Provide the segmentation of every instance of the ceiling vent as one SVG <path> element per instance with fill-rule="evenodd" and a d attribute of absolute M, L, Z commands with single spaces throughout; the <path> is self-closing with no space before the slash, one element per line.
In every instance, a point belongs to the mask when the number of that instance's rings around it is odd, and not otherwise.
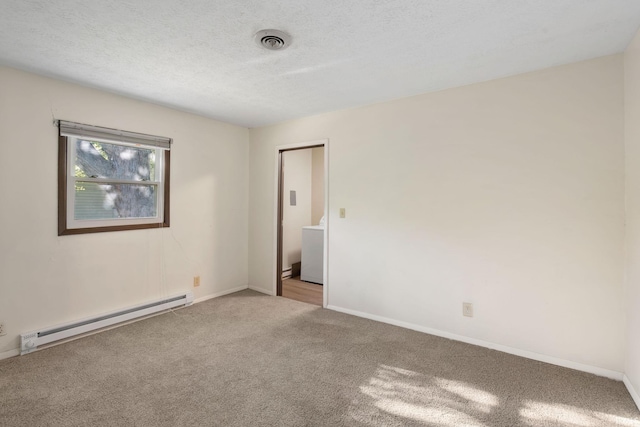
<path fill-rule="evenodd" d="M 254 38 L 257 44 L 262 47 L 269 50 L 282 50 L 288 47 L 291 43 L 291 36 L 281 31 L 273 29 L 265 29 L 267 30 L 262 30 L 256 33 Z"/>

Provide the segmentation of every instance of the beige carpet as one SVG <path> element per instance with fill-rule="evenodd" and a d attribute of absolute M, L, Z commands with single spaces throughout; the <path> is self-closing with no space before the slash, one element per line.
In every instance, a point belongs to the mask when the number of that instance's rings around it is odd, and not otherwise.
<path fill-rule="evenodd" d="M 0 426 L 429 426 L 640 426 L 640 414 L 622 383 L 481 348 L 322 309 L 305 303 L 244 291 L 28 355 L 0 361 Z"/>

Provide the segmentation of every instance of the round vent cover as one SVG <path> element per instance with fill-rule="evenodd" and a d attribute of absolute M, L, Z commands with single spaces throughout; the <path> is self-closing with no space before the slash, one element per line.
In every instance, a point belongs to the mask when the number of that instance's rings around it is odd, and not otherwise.
<path fill-rule="evenodd" d="M 255 40 L 258 45 L 266 49 L 271 50 L 280 50 L 284 49 L 290 45 L 291 41 L 291 36 L 281 31 L 272 29 L 265 29 L 267 30 L 262 30 L 255 34 Z"/>

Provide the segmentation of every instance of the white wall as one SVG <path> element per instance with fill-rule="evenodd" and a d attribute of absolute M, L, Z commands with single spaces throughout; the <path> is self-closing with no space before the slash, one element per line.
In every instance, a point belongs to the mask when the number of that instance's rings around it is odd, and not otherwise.
<path fill-rule="evenodd" d="M 312 191 L 312 153 L 310 149 L 289 151 L 283 153 L 284 172 L 283 213 L 283 270 L 291 268 L 292 264 L 301 261 L 302 233 L 302 227 L 311 225 Z M 290 206 L 290 194 L 291 190 L 296 191 L 296 206 Z"/>
<path fill-rule="evenodd" d="M 331 305 L 619 372 L 623 372 L 625 309 L 623 298 L 624 179 L 623 172 L 623 57 L 616 55 L 552 69 L 351 110 L 334 112 L 250 131 L 249 286 L 272 293 L 273 256 L 274 146 L 330 138 L 329 176 L 330 202 L 328 298 Z M 474 303 L 475 318 L 466 318 L 461 315 L 462 301 Z M 346 207 L 346 219 L 338 219 L 338 208 Z"/>
<path fill-rule="evenodd" d="M 312 225 L 318 225 L 324 213 L 324 147 L 316 147 L 311 150 L 312 152 Z"/>
<path fill-rule="evenodd" d="M 625 126 L 626 172 L 626 205 L 627 213 L 626 255 L 627 259 L 626 270 L 628 327 L 627 332 L 627 346 L 625 372 L 636 393 L 640 393 L 640 32 L 625 53 Z M 640 407 L 640 396 L 636 394 L 636 402 Z"/>
<path fill-rule="evenodd" d="M 18 334 L 139 303 L 182 291 L 193 290 L 197 298 L 247 286 L 248 280 L 248 130 L 200 117 L 0 66 L 0 204 L 0 321 L 5 323 L 8 334 L 0 338 L 0 353 L 19 348 Z M 53 118 L 170 137 L 174 139 L 171 160 L 171 225 L 169 229 L 114 232 L 74 236 L 57 237 L 57 128 L 51 124 Z M 192 289 L 193 275 L 201 275 L 201 287 Z"/>

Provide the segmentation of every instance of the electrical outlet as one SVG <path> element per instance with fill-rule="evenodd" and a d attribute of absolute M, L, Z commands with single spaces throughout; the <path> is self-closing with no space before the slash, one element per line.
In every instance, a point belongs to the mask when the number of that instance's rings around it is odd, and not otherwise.
<path fill-rule="evenodd" d="M 463 316 L 469 317 L 473 317 L 473 304 L 471 303 L 463 303 Z"/>
<path fill-rule="evenodd" d="M 6 335 L 7 332 L 5 326 L 3 322 L 0 322 L 0 336 Z"/>
<path fill-rule="evenodd" d="M 196 287 L 200 286 L 200 276 L 194 276 L 193 281 L 193 286 Z"/>

